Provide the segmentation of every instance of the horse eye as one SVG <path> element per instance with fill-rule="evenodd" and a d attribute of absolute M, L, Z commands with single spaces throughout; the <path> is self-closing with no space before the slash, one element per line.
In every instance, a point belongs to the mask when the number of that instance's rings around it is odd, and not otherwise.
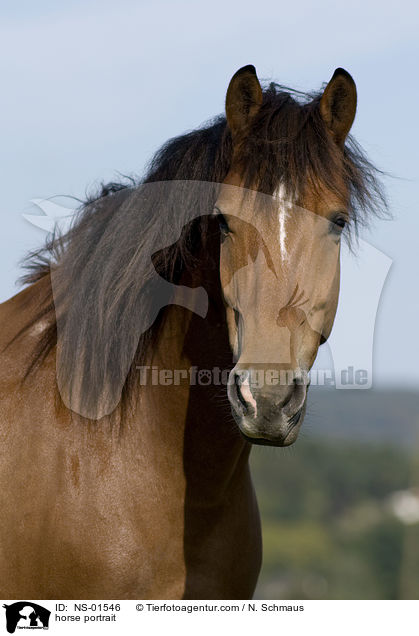
<path fill-rule="evenodd" d="M 335 234 L 340 235 L 347 224 L 347 220 L 346 219 L 343 215 L 339 214 L 333 218 L 331 219 L 330 226 L 330 231 Z"/>
<path fill-rule="evenodd" d="M 216 216 L 219 224 L 220 230 L 222 235 L 227 236 L 230 232 L 230 230 L 227 222 L 223 214 L 216 207 Z"/>

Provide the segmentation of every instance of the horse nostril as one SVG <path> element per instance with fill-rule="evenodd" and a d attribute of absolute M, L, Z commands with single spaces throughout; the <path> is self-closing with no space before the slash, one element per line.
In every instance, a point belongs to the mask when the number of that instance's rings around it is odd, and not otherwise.
<path fill-rule="evenodd" d="M 277 408 L 282 408 L 286 407 L 293 401 L 303 392 L 303 388 L 299 379 L 294 377 L 292 381 L 288 386 L 289 387 L 284 387 L 284 391 L 279 394 L 275 402 Z"/>
<path fill-rule="evenodd" d="M 239 375 L 235 373 L 235 383 L 237 395 L 238 399 L 242 406 L 245 412 L 247 412 L 248 406 L 248 405 L 242 394 L 241 389 L 241 379 Z"/>

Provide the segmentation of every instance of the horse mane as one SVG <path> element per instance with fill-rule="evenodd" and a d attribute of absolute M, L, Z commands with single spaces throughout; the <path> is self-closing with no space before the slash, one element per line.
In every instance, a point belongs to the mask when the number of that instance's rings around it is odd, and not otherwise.
<path fill-rule="evenodd" d="M 62 342 L 62 363 L 68 374 L 79 368 L 80 378 L 77 385 L 79 413 L 93 413 L 99 396 L 92 388 L 112 384 L 124 386 L 127 395 L 133 368 L 144 360 L 151 343 L 156 342 L 166 311 L 163 307 L 150 328 L 139 336 L 133 318 L 145 311 L 152 311 L 150 284 L 153 266 L 169 283 L 178 284 L 183 274 L 197 266 L 211 222 L 209 217 L 216 199 L 219 185 L 224 181 L 232 161 L 232 141 L 225 117 L 220 116 L 198 129 L 170 140 L 154 155 L 143 179 L 109 183 L 80 206 L 71 229 L 63 236 L 53 235 L 40 250 L 31 253 L 24 261 L 26 273 L 20 280 L 25 284 L 32 284 L 49 275 L 52 281 L 38 313 L 14 339 L 42 318 L 49 325 L 39 336 L 25 375 L 25 379 L 39 367 L 61 338 Z M 302 191 L 308 184 L 315 189 L 322 182 L 339 194 L 344 187 L 350 193 L 350 215 L 354 229 L 386 208 L 377 170 L 353 138 L 348 137 L 343 152 L 334 143 L 321 117 L 319 107 L 320 94 L 303 93 L 272 83 L 263 92 L 263 103 L 253 123 L 240 157 L 246 186 L 271 195 L 281 183 L 289 193 Z M 183 205 L 173 205 L 170 201 L 170 190 L 160 184 L 188 184 L 192 187 L 181 188 Z M 169 247 L 153 255 L 153 261 L 144 258 L 144 248 L 148 243 L 155 244 L 157 240 Z M 214 184 L 198 197 L 192 183 Z M 190 210 L 197 206 L 200 213 L 191 222 Z M 173 225 L 178 229 L 180 238 L 173 244 Z M 82 282 L 82 291 L 78 294 L 73 291 Z"/>

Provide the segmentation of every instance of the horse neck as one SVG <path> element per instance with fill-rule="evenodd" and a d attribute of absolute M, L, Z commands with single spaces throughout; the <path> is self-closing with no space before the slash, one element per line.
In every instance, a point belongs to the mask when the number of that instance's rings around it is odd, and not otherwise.
<path fill-rule="evenodd" d="M 247 473 L 250 445 L 243 440 L 231 415 L 231 410 L 221 372 L 225 369 L 224 379 L 229 369 L 233 366 L 224 308 L 219 283 L 212 285 L 206 275 L 204 288 L 208 291 L 209 303 L 207 315 L 204 319 L 180 306 L 171 306 L 167 312 L 153 357 L 153 366 L 171 371 L 173 378 L 176 369 L 188 374 L 188 378 L 182 379 L 179 386 L 172 385 L 161 387 L 160 414 L 158 425 L 168 422 L 182 432 L 182 448 L 177 448 L 176 453 L 180 454 L 187 483 L 189 500 L 218 501 L 229 488 Z M 202 384 L 200 371 L 209 371 L 213 381 L 209 384 Z M 198 269 L 193 282 L 194 288 L 204 282 Z M 160 387 L 153 387 L 156 395 Z M 211 274 L 218 277 L 218 270 Z"/>

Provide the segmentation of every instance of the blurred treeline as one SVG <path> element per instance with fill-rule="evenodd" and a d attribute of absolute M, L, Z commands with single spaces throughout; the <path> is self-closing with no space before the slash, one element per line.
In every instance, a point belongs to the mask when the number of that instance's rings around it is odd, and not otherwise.
<path fill-rule="evenodd" d="M 338 391 L 310 390 L 310 407 L 299 439 L 294 446 L 282 449 L 255 447 L 252 452 L 252 471 L 262 517 L 264 548 L 264 563 L 255 597 L 286 599 L 419 599 L 419 395 L 412 392 Z"/>

